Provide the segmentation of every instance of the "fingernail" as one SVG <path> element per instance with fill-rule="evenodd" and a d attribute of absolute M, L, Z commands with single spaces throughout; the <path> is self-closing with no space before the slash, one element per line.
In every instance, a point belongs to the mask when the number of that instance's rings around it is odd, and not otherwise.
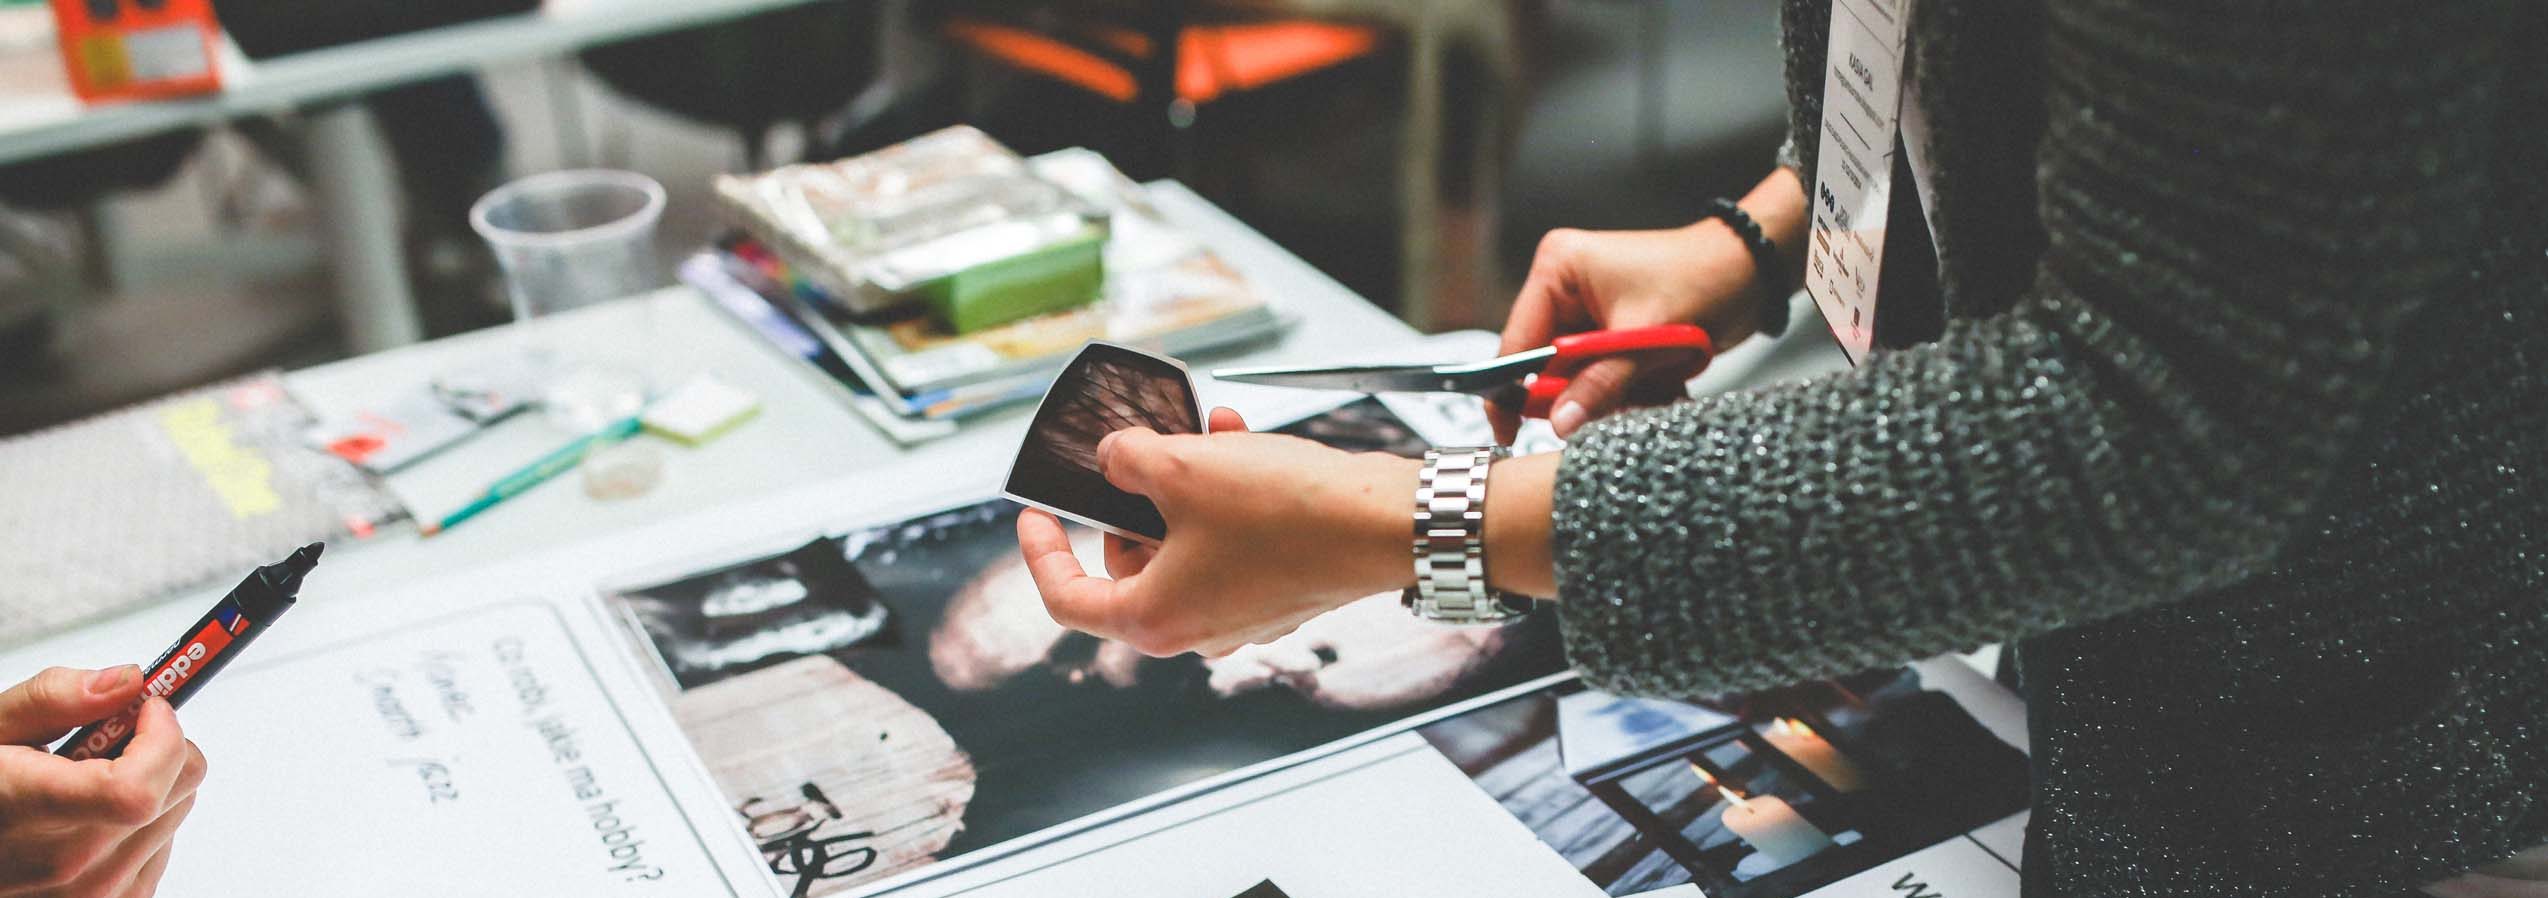
<path fill-rule="evenodd" d="M 1556 408 L 1550 418 L 1553 429 L 1561 436 L 1570 435 L 1585 422 L 1587 415 L 1586 409 L 1575 401 L 1564 401 Z"/>
<path fill-rule="evenodd" d="M 131 678 L 138 676 L 139 668 L 135 665 L 122 665 L 96 671 L 89 680 L 88 689 L 92 694 L 99 695 L 111 694 L 129 682 Z"/>
<path fill-rule="evenodd" d="M 1116 440 L 1119 431 L 1109 433 L 1100 440 L 1095 449 L 1095 457 L 1101 472 L 1106 466 L 1112 445 Z"/>

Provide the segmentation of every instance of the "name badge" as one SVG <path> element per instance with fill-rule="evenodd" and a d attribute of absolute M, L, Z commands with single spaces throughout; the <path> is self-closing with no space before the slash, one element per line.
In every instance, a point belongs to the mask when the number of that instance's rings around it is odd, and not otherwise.
<path fill-rule="evenodd" d="M 1902 64 L 1910 0 L 1833 0 L 1815 181 L 1809 201 L 1813 210 L 1805 286 L 1852 364 L 1862 361 L 1873 345 L 1877 293 L 1890 203 L 1895 137 L 1899 123 Z"/>

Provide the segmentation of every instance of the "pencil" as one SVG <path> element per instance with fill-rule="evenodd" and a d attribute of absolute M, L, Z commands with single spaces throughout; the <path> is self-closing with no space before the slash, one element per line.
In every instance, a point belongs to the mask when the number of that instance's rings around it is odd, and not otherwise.
<path fill-rule="evenodd" d="M 437 521 L 421 524 L 421 536 L 431 537 L 499 503 L 531 488 L 571 468 L 593 451 L 626 440 L 641 430 L 640 416 L 630 416 L 570 442 L 495 482 L 476 498 Z"/>

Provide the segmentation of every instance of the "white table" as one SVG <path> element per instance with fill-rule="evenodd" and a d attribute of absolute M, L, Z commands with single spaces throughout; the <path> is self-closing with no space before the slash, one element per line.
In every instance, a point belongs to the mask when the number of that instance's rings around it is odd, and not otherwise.
<path fill-rule="evenodd" d="M 560 55 L 591 45 L 707 24 L 805 3 L 811 0 L 551 0 L 539 11 L 318 49 L 251 64 L 233 52 L 225 53 L 221 93 L 181 100 L 84 105 L 71 95 L 59 69 L 12 60 L 9 72 L 50 73 L 52 77 L 11 78 L 0 84 L 0 165 L 247 116 L 307 110 L 306 148 L 347 338 L 356 351 L 371 351 L 415 342 L 422 333 L 400 249 L 395 171 L 376 128 L 359 97 L 367 92 L 503 64 Z"/>
<path fill-rule="evenodd" d="M 684 560 L 641 553 L 672 543 L 694 552 L 721 552 L 721 541 L 755 541 L 769 528 L 867 508 L 979 499 L 1000 478 L 1022 436 L 1028 413 L 1023 407 L 970 422 L 956 436 L 908 448 L 887 441 L 832 392 L 838 388 L 772 350 L 690 288 L 673 286 L 635 300 L 581 310 L 595 334 L 633 334 L 645 318 L 664 335 L 649 373 L 670 377 L 707 369 L 760 395 L 762 414 L 702 447 L 686 448 L 645 435 L 667 455 L 664 481 L 653 491 L 637 498 L 607 502 L 586 497 L 571 470 L 429 540 L 403 524 L 365 539 L 331 540 L 323 567 L 326 595 L 367 596 L 474 572 L 490 573 L 527 593 L 592 585 L 595 578 Z M 1278 338 L 1241 353 L 1196 358 L 1203 367 L 1380 357 L 1419 339 L 1415 332 L 1181 186 L 1161 181 L 1150 185 L 1151 198 L 1168 219 L 1217 251 L 1296 322 Z M 437 371 L 507 351 L 509 334 L 499 329 L 428 342 L 288 373 L 287 388 L 321 414 L 357 409 L 423 384 Z M 415 496 L 461 497 L 562 444 L 569 436 L 528 412 L 393 476 L 396 490 Z M 149 656 L 182 620 L 198 613 L 237 581 L 224 578 L 75 630 L 42 663 L 85 664 Z M 33 672 L 0 666 L 0 686 Z M 1205 401 L 1228 399 L 1206 383 Z M 434 516 L 449 508 L 418 508 Z"/>
<path fill-rule="evenodd" d="M 802 541 L 806 523 L 883 508 L 922 508 L 930 498 L 977 498 L 989 466 L 1004 465 L 1023 430 L 1023 411 L 979 421 L 947 440 L 907 449 L 889 444 L 790 361 L 781 359 L 691 291 L 677 287 L 583 313 L 595 333 L 633 333 L 644 319 L 666 336 L 652 366 L 661 375 L 708 367 L 761 393 L 764 416 L 697 450 L 675 450 L 666 483 L 648 496 L 620 502 L 591 501 L 566 481 L 537 488 L 440 537 L 424 541 L 403 530 L 332 546 L 304 604 L 364 597 L 383 599 L 345 614 L 396 614 L 409 601 L 438 608 L 417 586 L 451 590 L 453 606 L 486 608 L 489 602 L 562 593 L 648 569 L 692 570 L 699 557 L 748 558 L 733 545 L 775 538 Z M 1372 359 L 1405 352 L 1418 335 L 1178 185 L 1156 182 L 1148 190 L 1167 218 L 1224 256 L 1298 323 L 1273 344 L 1203 364 Z M 303 400 L 322 409 L 347 409 L 413 385 L 443 366 L 504 350 L 505 334 L 482 332 L 294 372 L 287 383 Z M 141 656 L 228 586 L 222 582 L 81 630 L 36 650 L 0 653 L 0 683 L 12 682 L 43 664 L 95 665 Z M 407 487 L 479 483 L 551 447 L 563 436 L 526 417 L 422 464 Z M 1750 341 L 1727 351 L 1702 387 L 1731 387 L 1762 377 L 1789 377 L 1826 365 L 1838 353 L 1818 329 L 1798 327 L 1782 342 Z M 631 698 L 631 714 L 671 722 L 650 691 Z M 1296 392 L 1205 383 L 1205 400 L 1239 397 L 1244 389 L 1297 396 Z M 704 771 L 656 780 L 668 793 L 705 785 Z M 266 695 L 278 714 L 307 708 L 288 695 Z M 664 746 L 667 765 L 691 764 L 678 742 Z M 1446 776 L 1473 805 L 1485 801 L 1452 773 Z M 234 813 L 248 803 L 214 800 L 204 806 Z M 693 793 L 685 802 L 720 801 L 716 793 Z M 632 678 L 610 690 L 648 690 Z M 498 801 L 531 801 L 507 792 Z"/>
<path fill-rule="evenodd" d="M 330 549 L 331 574 L 350 584 L 390 585 L 655 526 L 715 509 L 756 503 L 765 508 L 786 508 L 871 490 L 876 476 L 917 458 L 952 480 L 996 482 L 1022 437 L 1028 411 L 1024 406 L 968 423 L 958 435 L 912 447 L 897 446 L 843 404 L 836 386 L 777 354 L 691 289 L 673 286 L 631 304 L 586 309 L 596 332 L 633 333 L 647 317 L 662 339 L 650 372 L 660 379 L 706 369 L 759 394 L 761 415 L 701 448 L 660 444 L 667 457 L 664 482 L 647 495 L 617 502 L 590 499 L 571 472 L 428 540 L 404 528 Z M 1163 214 L 1226 258 L 1296 322 L 1279 339 L 1236 354 L 1198 357 L 1198 369 L 1230 365 L 1385 359 L 1420 339 L 1418 333 L 1179 184 L 1162 181 L 1147 188 Z M 322 414 L 352 410 L 427 381 L 436 371 L 504 350 L 509 335 L 498 328 L 295 371 L 286 378 L 295 395 Z M 439 515 L 505 473 L 562 444 L 569 436 L 527 413 L 399 473 L 392 486 L 425 507 L 411 509 L 421 516 Z M 1805 377 L 1845 364 L 1812 311 L 1799 311 L 1785 339 L 1752 340 L 1728 349 L 1692 387 L 1706 393 Z M 1205 402 L 1227 401 L 1223 390 L 1271 389 L 1204 383 Z M 185 601 L 210 601 L 210 591 Z"/>
<path fill-rule="evenodd" d="M 907 448 L 893 444 L 845 406 L 830 383 L 774 352 L 688 287 L 672 287 L 642 298 L 580 311 L 590 332 L 609 342 L 650 328 L 658 335 L 648 373 L 659 382 L 706 370 L 760 395 L 762 414 L 704 447 L 686 448 L 658 440 L 667 460 L 662 485 L 640 498 L 609 502 L 587 498 L 571 472 L 428 540 L 398 529 L 329 553 L 335 567 L 364 566 L 385 580 L 482 563 L 807 486 L 848 479 L 918 456 L 938 460 L 940 468 L 969 471 L 1004 468 L 1022 435 L 1028 409 L 1022 407 L 970 422 L 955 436 Z M 1307 361 L 1379 352 L 1416 339 L 1415 332 L 1178 184 L 1160 181 L 1149 188 L 1162 213 L 1223 255 L 1296 322 L 1277 339 L 1237 354 L 1203 358 L 1206 365 Z M 292 372 L 287 381 L 296 395 L 321 414 L 349 412 L 423 384 L 438 371 L 505 351 L 510 334 L 497 328 Z M 507 472 L 560 445 L 569 437 L 534 413 L 516 417 L 390 478 L 419 516 L 437 516 Z"/>

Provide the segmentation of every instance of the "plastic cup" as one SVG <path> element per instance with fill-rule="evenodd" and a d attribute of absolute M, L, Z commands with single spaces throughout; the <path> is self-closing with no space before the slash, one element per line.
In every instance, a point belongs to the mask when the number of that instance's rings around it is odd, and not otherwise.
<path fill-rule="evenodd" d="M 471 226 L 489 243 L 505 275 L 523 354 L 541 388 L 544 407 L 552 421 L 571 430 L 592 431 L 637 411 L 644 403 L 646 383 L 634 365 L 612 363 L 616 359 L 643 359 L 644 346 L 631 346 L 630 334 L 599 335 L 579 326 L 579 317 L 562 313 L 649 291 L 663 282 L 653 251 L 653 233 L 666 201 L 663 187 L 649 177 L 626 171 L 590 169 L 553 172 L 517 179 L 481 197 L 470 210 Z"/>

